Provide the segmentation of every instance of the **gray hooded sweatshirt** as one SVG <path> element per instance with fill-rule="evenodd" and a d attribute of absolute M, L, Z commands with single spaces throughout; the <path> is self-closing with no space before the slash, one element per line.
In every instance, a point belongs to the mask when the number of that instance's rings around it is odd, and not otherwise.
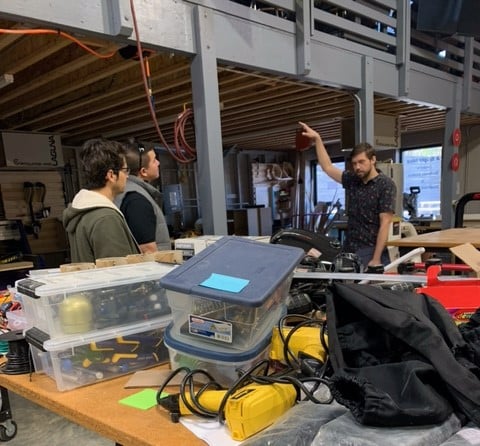
<path fill-rule="evenodd" d="M 72 202 L 63 213 L 63 224 L 67 232 L 71 254 L 71 262 L 95 262 L 96 259 L 108 257 L 122 257 L 127 255 L 141 253 L 138 245 L 130 231 L 122 214 L 112 201 L 98 192 L 82 189 L 77 193 Z"/>

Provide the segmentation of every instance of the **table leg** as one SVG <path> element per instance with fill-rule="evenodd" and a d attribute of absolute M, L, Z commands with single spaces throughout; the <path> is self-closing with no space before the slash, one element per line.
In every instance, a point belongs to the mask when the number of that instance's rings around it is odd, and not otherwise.
<path fill-rule="evenodd" d="M 5 387 L 0 386 L 1 405 L 0 416 L 0 441 L 8 441 L 12 439 L 16 435 L 17 431 L 17 425 L 12 419 L 12 415 L 11 408 L 8 391 Z"/>

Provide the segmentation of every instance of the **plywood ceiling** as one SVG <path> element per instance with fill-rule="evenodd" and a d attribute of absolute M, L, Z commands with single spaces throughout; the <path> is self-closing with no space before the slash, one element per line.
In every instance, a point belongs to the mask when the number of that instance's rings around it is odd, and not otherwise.
<path fill-rule="evenodd" d="M 87 52 L 76 43 L 57 34 L 0 34 L 1 77 L 5 72 L 14 76 L 14 82 L 0 89 L 0 130 L 5 130 L 60 133 L 64 145 L 80 145 L 89 138 L 100 136 L 121 140 L 131 136 L 146 141 L 161 142 L 152 121 L 138 60 L 122 57 L 114 43 L 90 38 L 80 40 L 100 54 L 113 53 L 112 57 L 101 59 Z M 288 78 L 241 70 L 234 67 L 222 66 L 218 70 L 222 133 L 224 148 L 235 147 L 241 150 L 292 150 L 295 145 L 295 131 L 298 119 L 313 124 L 327 140 L 340 140 L 341 120 L 353 118 L 354 100 L 349 92 L 293 81 Z M 154 53 L 148 57 L 156 118 L 167 144 L 173 144 L 173 128 L 175 119 L 184 109 L 192 106 L 192 97 L 189 59 L 178 55 Z M 444 124 L 444 110 L 412 104 L 393 99 L 377 97 L 375 101 L 375 112 L 399 117 L 400 131 L 413 131 L 442 128 Z M 0 20 L 0 29 L 26 29 L 31 25 Z M 478 123 L 480 118 L 464 116 L 461 124 Z M 188 124 L 185 128 L 187 139 L 193 142 L 193 126 Z"/>

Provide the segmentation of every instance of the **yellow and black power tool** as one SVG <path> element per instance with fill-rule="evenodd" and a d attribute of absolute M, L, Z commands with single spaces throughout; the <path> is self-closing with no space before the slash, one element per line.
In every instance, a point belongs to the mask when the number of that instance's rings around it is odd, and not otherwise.
<path fill-rule="evenodd" d="M 269 426 L 280 416 L 295 404 L 297 396 L 297 391 L 294 385 L 286 383 L 274 383 L 264 384 L 250 383 L 228 394 L 229 390 L 207 390 L 199 393 L 193 398 L 188 393 L 171 395 L 159 400 L 159 404 L 170 411 L 173 421 L 178 421 L 178 416 L 187 415 L 200 411 L 210 415 L 218 414 L 219 419 L 223 419 L 233 439 L 241 441 L 253 435 Z"/>
<path fill-rule="evenodd" d="M 326 361 L 326 351 L 321 339 L 322 335 L 325 345 L 328 340 L 327 336 L 322 334 L 322 329 L 318 326 L 303 326 L 298 328 L 287 326 L 283 326 L 281 330 L 277 327 L 273 327 L 270 355 L 270 360 L 279 362 L 283 364 L 289 363 L 285 355 L 285 340 L 293 329 L 293 331 L 288 339 L 288 350 L 293 356 L 297 358 L 302 354 L 316 359 L 322 362 Z"/>

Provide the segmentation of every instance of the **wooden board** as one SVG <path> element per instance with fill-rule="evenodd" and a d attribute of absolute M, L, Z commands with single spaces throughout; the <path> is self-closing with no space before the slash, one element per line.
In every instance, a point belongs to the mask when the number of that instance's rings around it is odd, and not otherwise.
<path fill-rule="evenodd" d="M 438 248 L 449 248 L 466 243 L 470 243 L 477 248 L 480 248 L 480 228 L 452 228 L 448 229 L 426 233 L 415 236 L 402 238 L 397 240 L 391 240 L 387 242 L 387 246 L 411 247 Z"/>

